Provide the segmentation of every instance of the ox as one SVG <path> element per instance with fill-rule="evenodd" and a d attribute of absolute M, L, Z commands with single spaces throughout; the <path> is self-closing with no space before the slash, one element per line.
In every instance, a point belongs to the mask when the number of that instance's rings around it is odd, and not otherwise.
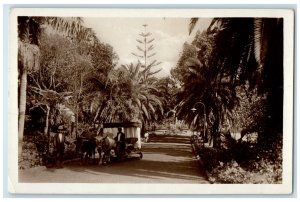
<path fill-rule="evenodd" d="M 97 143 L 97 150 L 99 154 L 99 166 L 101 163 L 105 165 L 111 161 L 111 152 L 116 150 L 116 141 L 112 138 L 107 135 L 104 137 L 98 136 L 95 138 Z"/>

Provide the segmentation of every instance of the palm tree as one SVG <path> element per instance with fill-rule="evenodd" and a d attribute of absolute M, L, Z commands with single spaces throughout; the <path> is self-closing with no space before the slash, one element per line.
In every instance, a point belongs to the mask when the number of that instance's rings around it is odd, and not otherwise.
<path fill-rule="evenodd" d="M 196 35 L 194 41 L 190 44 L 185 43 L 183 51 L 175 69 L 172 70 L 172 75 L 179 80 L 181 87 L 181 91 L 177 95 L 178 104 L 177 105 L 176 110 L 178 118 L 185 120 L 188 124 L 192 125 L 197 129 L 203 129 L 203 124 L 207 125 L 205 135 L 210 134 L 211 138 L 213 139 L 214 147 L 218 147 L 218 142 L 222 126 L 231 122 L 231 113 L 238 101 L 234 84 L 230 79 L 230 74 L 222 70 L 222 69 L 218 63 L 218 57 L 215 57 L 213 53 L 216 45 L 215 41 L 216 33 L 205 31 Z M 193 113 L 191 109 L 195 107 L 199 109 Z M 198 102 L 202 103 L 202 107 L 196 106 Z"/>
<path fill-rule="evenodd" d="M 163 97 L 160 93 L 160 89 L 158 87 L 158 79 L 154 77 L 152 72 L 148 71 L 145 69 L 140 70 L 141 65 L 139 62 L 135 65 L 131 63 L 130 65 L 122 65 L 120 71 L 122 71 L 124 76 L 129 84 L 131 91 L 131 104 L 134 108 L 136 113 L 134 117 L 142 122 L 142 135 L 144 132 L 146 124 L 150 124 L 154 121 L 158 119 L 158 117 L 163 115 L 163 110 L 164 112 L 163 105 Z"/>
<path fill-rule="evenodd" d="M 127 79 L 119 69 L 115 70 L 114 69 L 109 72 L 107 76 L 104 74 L 91 74 L 87 76 L 87 83 L 89 83 L 84 90 L 85 96 L 83 102 L 88 103 L 89 107 L 89 115 L 94 117 L 90 119 L 94 124 L 97 123 L 109 122 L 126 121 L 130 121 L 133 117 L 133 111 L 131 103 L 131 98 L 132 92 L 131 83 L 129 83 Z"/>
<path fill-rule="evenodd" d="M 271 55 L 275 54 L 274 46 L 278 47 L 276 55 L 280 56 L 282 53 L 283 37 L 283 18 L 214 18 L 207 30 L 208 33 L 216 32 L 214 53 L 219 59 L 219 63 L 223 62 L 222 65 L 222 69 L 227 72 L 232 73 L 232 75 L 241 77 L 240 80 L 244 81 L 248 80 L 254 84 L 264 86 L 267 81 L 264 77 L 263 73 L 270 73 L 265 71 L 269 69 L 268 65 Z M 199 19 L 197 18 L 193 18 L 190 20 L 189 31 L 191 33 Z M 281 60 L 282 56 L 276 60 L 278 60 L 282 67 Z M 256 83 L 261 79 L 261 83 Z"/>
<path fill-rule="evenodd" d="M 234 90 L 232 92 L 232 86 L 228 79 L 222 78 L 220 83 L 219 81 L 219 71 L 209 68 L 199 61 L 192 63 L 188 63 L 185 71 L 182 75 L 183 79 L 183 84 L 181 90 L 177 95 L 178 104 L 176 108 L 178 118 L 186 121 L 187 123 L 195 125 L 196 129 L 200 129 L 200 125 L 207 124 L 211 130 L 211 134 L 215 148 L 218 144 L 218 139 L 221 128 L 223 124 L 231 119 L 231 111 L 237 103 L 237 97 Z M 190 111 L 195 107 L 197 102 L 202 102 L 205 107 L 203 107 L 195 112 Z M 210 119 L 204 120 L 206 118 L 204 114 L 209 114 Z"/>
<path fill-rule="evenodd" d="M 282 134 L 283 106 L 283 18 L 215 18 L 209 27 L 207 32 L 216 32 L 215 43 L 215 47 L 212 53 L 216 59 L 213 65 L 223 74 L 229 76 L 231 82 L 235 85 L 242 85 L 248 80 L 252 88 L 257 87 L 260 94 L 267 93 L 268 109 L 266 116 L 269 116 L 265 129 L 267 130 L 272 128 Z M 199 18 L 192 18 L 190 21 L 189 32 L 193 30 Z M 267 135 L 261 135 L 260 137 L 268 139 Z M 264 134 L 273 134 L 267 132 Z"/>
<path fill-rule="evenodd" d="M 152 76 L 153 74 L 152 72 L 143 70 L 141 72 L 140 69 L 141 63 L 134 65 L 132 63 L 129 65 L 122 65 L 121 69 L 124 73 L 124 76 L 129 79 L 128 81 L 132 87 L 132 101 L 133 105 L 139 109 L 139 118 L 143 120 L 143 122 L 150 122 L 155 119 L 155 114 L 163 114 L 162 99 L 159 95 L 159 90 L 156 85 L 159 80 Z"/>
<path fill-rule="evenodd" d="M 157 84 L 158 79 L 154 78 L 151 72 L 141 68 L 141 64 L 135 64 L 123 65 L 119 68 L 115 70 L 111 70 L 107 77 L 100 74 L 96 75 L 92 75 L 88 78 L 90 85 L 85 91 L 94 92 L 89 96 L 85 96 L 85 102 L 90 103 L 90 108 L 94 117 L 92 122 L 97 123 L 123 121 L 141 120 L 143 124 L 143 129 L 145 124 L 150 123 L 158 118 L 158 116 L 163 114 L 163 98 Z"/>
<path fill-rule="evenodd" d="M 22 150 L 23 135 L 24 129 L 26 106 L 27 78 L 27 74 L 31 72 L 39 69 L 39 55 L 40 35 L 43 25 L 50 25 L 53 29 L 58 31 L 66 35 L 72 36 L 76 36 L 79 31 L 85 29 L 81 24 L 82 21 L 81 18 L 69 18 L 47 17 L 31 17 L 27 16 L 25 17 L 18 17 L 18 67 L 20 75 L 19 105 L 19 124 L 18 128 L 19 148 L 19 155 L 21 154 Z"/>

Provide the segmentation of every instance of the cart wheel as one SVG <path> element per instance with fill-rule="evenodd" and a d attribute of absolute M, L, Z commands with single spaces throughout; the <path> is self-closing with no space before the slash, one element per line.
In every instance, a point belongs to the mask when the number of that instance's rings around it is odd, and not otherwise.
<path fill-rule="evenodd" d="M 142 152 L 138 153 L 140 154 L 140 157 L 138 158 L 142 159 L 143 157 L 143 153 Z"/>

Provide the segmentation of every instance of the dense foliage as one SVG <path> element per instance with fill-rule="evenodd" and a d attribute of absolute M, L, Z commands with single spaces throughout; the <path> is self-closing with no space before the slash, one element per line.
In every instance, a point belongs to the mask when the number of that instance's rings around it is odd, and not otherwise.
<path fill-rule="evenodd" d="M 144 61 L 143 65 L 139 60 L 136 64 L 123 65 L 117 68 L 118 57 L 111 46 L 102 42 L 97 38 L 92 30 L 81 25 L 81 19 L 20 18 L 19 23 L 20 27 L 32 22 L 38 31 L 34 35 L 32 29 L 29 33 L 35 37 L 35 43 L 29 38 L 25 47 L 33 44 L 38 55 L 27 55 L 23 42 L 20 41 L 20 60 L 19 64 L 20 74 L 25 69 L 26 88 L 19 91 L 26 91 L 26 111 L 25 134 L 41 133 L 49 137 L 52 132 L 56 132 L 56 128 L 63 123 L 71 136 L 76 137 L 82 132 L 83 128 L 94 127 L 99 130 L 103 122 L 140 121 L 145 125 L 150 125 L 163 118 L 167 101 L 164 97 L 169 83 L 168 79 L 157 79 L 154 75 L 159 71 L 152 71 L 152 68 L 160 64 L 155 60 L 148 62 Z M 78 23 L 79 28 L 63 31 L 59 30 L 60 23 L 67 25 L 69 21 Z M 145 59 L 155 55 L 150 52 L 153 48 L 153 39 L 148 39 Z M 24 29 L 19 30 L 21 41 L 23 37 Z M 58 20 L 57 24 L 52 21 Z M 142 36 L 147 39 L 148 35 Z M 56 24 L 53 28 L 52 23 Z M 27 71 L 32 69 L 35 71 Z"/>
<path fill-rule="evenodd" d="M 269 143 L 278 141 L 282 135 L 282 102 L 283 96 L 282 87 L 283 57 L 282 42 L 283 38 L 282 31 L 283 28 L 282 19 L 230 18 L 216 18 L 212 22 L 208 29 L 202 32 L 198 32 L 192 44 L 184 44 L 183 51 L 176 67 L 172 71 L 172 75 L 181 83 L 181 91 L 177 94 L 178 112 L 178 117 L 201 128 L 203 124 L 207 125 L 207 132 L 214 141 L 215 147 L 219 147 L 220 134 L 232 129 L 239 131 L 244 129 L 248 133 L 258 132 L 259 143 L 264 147 L 268 147 Z M 191 21 L 191 28 L 197 20 L 193 18 Z M 276 78 L 276 82 L 272 85 L 268 82 Z M 197 108 L 196 114 L 191 111 L 191 108 Z M 273 30 L 272 37 L 269 30 Z M 204 109 L 200 104 L 205 105 Z M 271 56 L 277 56 L 275 59 Z"/>
<path fill-rule="evenodd" d="M 283 94 L 283 19 L 249 18 L 214 18 L 207 30 L 197 33 L 193 42 L 184 44 L 182 53 L 176 67 L 172 71 L 172 75 L 181 83 L 181 90 L 177 95 L 177 104 L 179 118 L 184 119 L 197 130 L 202 132 L 202 139 L 213 144 L 213 148 L 205 147 L 198 147 L 196 154 L 200 158 L 212 181 L 219 183 L 281 183 L 282 161 L 281 151 L 283 131 L 282 132 L 283 114 L 282 106 Z M 198 18 L 191 18 L 190 33 L 195 26 Z M 190 111 L 193 107 L 194 112 Z"/>
<path fill-rule="evenodd" d="M 196 139 L 191 139 L 192 147 L 201 167 L 205 169 L 208 179 L 212 183 L 231 183 L 260 184 L 265 184 L 282 183 L 282 143 L 279 141 L 276 145 L 272 145 L 272 149 L 267 151 L 263 149 L 256 144 L 250 144 L 246 142 L 239 142 L 229 137 L 225 140 L 219 149 L 204 146 L 203 142 L 196 141 Z"/>

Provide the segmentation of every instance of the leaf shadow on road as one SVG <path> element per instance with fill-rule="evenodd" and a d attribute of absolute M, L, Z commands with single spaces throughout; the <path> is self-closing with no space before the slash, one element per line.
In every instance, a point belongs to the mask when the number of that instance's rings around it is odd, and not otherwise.
<path fill-rule="evenodd" d="M 99 181 L 101 182 L 101 177 L 106 176 L 111 176 L 112 182 L 116 182 L 118 177 L 125 176 L 130 177 L 134 177 L 135 179 L 131 178 L 130 181 L 126 181 L 123 183 L 147 183 L 151 179 L 150 181 L 159 183 L 164 181 L 168 184 L 168 180 L 165 181 L 165 179 L 172 178 L 178 180 L 178 184 L 182 179 L 186 184 L 186 180 L 191 181 L 194 183 L 208 183 L 204 173 L 200 169 L 195 172 L 195 170 L 191 164 L 196 163 L 191 161 L 181 161 L 173 162 L 165 161 L 137 160 L 128 160 L 124 162 L 113 163 L 107 166 L 99 165 L 92 165 L 83 167 L 79 165 L 68 166 L 67 169 L 78 172 L 84 172 L 92 174 L 96 177 L 99 177 Z M 112 179 L 115 177 L 117 179 Z"/>
<path fill-rule="evenodd" d="M 191 145 L 183 142 L 188 142 L 189 138 L 185 137 L 180 137 L 176 139 L 168 138 L 163 141 L 146 143 L 142 145 L 143 159 L 139 160 L 138 158 L 129 158 L 122 162 L 114 162 L 106 166 L 91 164 L 85 164 L 79 160 L 69 162 L 65 164 L 63 169 L 45 169 L 47 168 L 31 169 L 22 171 L 22 178 L 24 182 L 45 182 L 68 183 L 171 183 L 200 184 L 209 183 L 204 170 L 199 167 L 198 162 L 192 153 Z"/>
<path fill-rule="evenodd" d="M 193 157 L 191 145 L 180 145 L 160 144 L 158 147 L 157 144 L 148 143 L 147 146 L 142 149 L 144 154 L 162 154 L 175 157 L 182 157 L 191 158 Z"/>
<path fill-rule="evenodd" d="M 205 173 L 199 166 L 193 155 L 189 140 L 189 137 L 183 136 L 157 136 L 149 143 L 143 143 L 142 149 L 144 156 L 143 160 L 138 160 L 135 158 L 125 160 L 127 161 L 114 163 L 107 166 L 99 165 L 92 165 L 83 167 L 78 165 L 68 166 L 67 169 L 78 172 L 85 172 L 91 174 L 95 177 L 101 182 L 101 178 L 105 179 L 104 182 L 137 183 L 167 183 L 171 182 L 182 183 L 208 183 Z"/>
<path fill-rule="evenodd" d="M 78 172 L 84 172 L 92 174 L 96 177 L 99 177 L 99 181 L 101 181 L 101 177 L 109 179 L 110 177 L 112 182 L 116 182 L 118 178 L 122 178 L 131 179 L 124 182 L 125 183 L 130 183 L 132 179 L 136 183 L 146 183 L 150 182 L 154 183 L 176 181 L 176 183 L 187 183 L 187 181 L 194 183 L 208 183 L 205 172 L 199 166 L 196 159 L 193 158 L 193 156 L 190 145 L 186 144 L 177 144 L 167 143 L 147 143 L 143 148 L 144 157 L 141 161 L 136 158 L 128 159 L 123 162 L 119 162 L 113 163 L 107 166 L 99 165 L 80 166 L 77 161 L 77 165 L 67 166 L 67 169 Z"/>
<path fill-rule="evenodd" d="M 149 142 L 154 143 L 176 143 L 189 144 L 190 142 L 190 141 L 189 137 L 185 136 L 173 135 L 160 135 L 153 137 L 149 139 Z"/>

